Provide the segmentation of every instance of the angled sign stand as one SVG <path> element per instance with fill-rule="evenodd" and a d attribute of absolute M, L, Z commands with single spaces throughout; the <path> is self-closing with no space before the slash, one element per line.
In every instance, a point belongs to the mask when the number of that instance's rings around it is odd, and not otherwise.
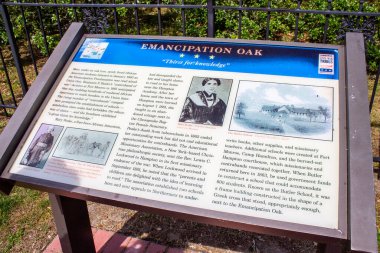
<path fill-rule="evenodd" d="M 356 208 L 372 198 L 355 202 L 352 190 L 364 192 L 363 183 L 360 190 L 352 177 L 357 165 L 352 159 L 367 142 L 358 144 L 346 138 L 354 131 L 367 141 L 369 130 L 357 124 L 351 113 L 361 110 L 361 105 L 352 103 L 346 96 L 346 84 L 350 83 L 352 66 L 346 62 L 352 53 L 341 46 L 306 44 L 134 36 L 84 35 L 80 25 L 74 24 L 65 38 L 72 41 L 56 49 L 58 59 L 53 57 L 52 61 L 63 64 L 46 64 L 55 68 L 41 76 L 33 94 L 26 98 L 24 114 L 16 112 L 11 128 L 6 130 L 9 137 L 0 136 L 8 144 L 1 150 L 1 179 L 49 192 L 63 248 L 69 252 L 94 251 L 88 218 L 81 223 L 71 215 L 69 206 L 74 206 L 88 217 L 85 201 L 89 200 L 184 218 L 216 225 L 275 235 L 280 235 L 313 240 L 325 245 L 325 252 L 335 251 L 341 241 L 351 241 L 353 247 L 362 248 L 355 238 L 362 227 L 354 227 L 362 219 L 348 215 L 350 208 Z M 347 43 L 346 49 L 352 47 L 360 38 L 355 35 Z M 366 173 L 360 177 L 365 186 L 371 186 Z M 74 242 L 80 229 L 84 243 Z M 366 252 L 371 252 L 373 244 L 367 244 Z M 359 86 L 354 89 L 354 93 L 365 88 Z M 81 228 L 75 232 L 73 224 Z"/>
<path fill-rule="evenodd" d="M 84 26 L 80 23 L 73 23 L 67 31 L 59 44 L 53 52 L 34 82 L 28 93 L 25 96 L 14 115 L 9 121 L 0 138 L 1 145 L 0 146 L 0 171 L 2 173 L 10 158 L 14 153 L 26 131 L 31 124 L 35 116 L 48 93 L 61 72 L 64 66 L 74 50 L 84 33 Z M 4 182 L 0 180 L 0 190 L 5 193 L 10 192 L 13 184 L 12 181 Z"/>
<path fill-rule="evenodd" d="M 365 49 L 363 35 L 359 33 L 348 33 L 346 37 L 347 71 L 347 106 L 349 114 L 348 121 L 348 135 L 347 135 L 349 151 L 348 157 L 349 189 L 349 219 L 350 233 L 349 237 L 350 241 L 350 249 L 354 252 L 377 252 L 377 242 L 374 238 L 377 234 L 376 224 L 375 199 L 372 165 L 371 134 L 368 107 L 368 93 L 365 54 Z"/>

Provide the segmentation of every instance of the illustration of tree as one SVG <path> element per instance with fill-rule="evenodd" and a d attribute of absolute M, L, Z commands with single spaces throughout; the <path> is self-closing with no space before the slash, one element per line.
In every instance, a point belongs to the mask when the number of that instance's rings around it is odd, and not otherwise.
<path fill-rule="evenodd" d="M 236 114 L 237 114 L 240 120 L 241 116 L 241 115 L 245 116 L 245 111 L 247 107 L 247 105 L 245 103 L 241 102 L 239 102 L 236 108 L 235 113 Z"/>
<path fill-rule="evenodd" d="M 306 109 L 306 114 L 307 116 L 310 120 L 311 123 L 313 117 L 315 117 L 315 113 L 311 110 L 310 109 Z"/>
<path fill-rule="evenodd" d="M 324 123 L 325 121 L 325 124 L 327 119 L 330 115 L 327 107 L 325 107 L 319 106 L 318 108 L 323 116 L 324 116 Z"/>

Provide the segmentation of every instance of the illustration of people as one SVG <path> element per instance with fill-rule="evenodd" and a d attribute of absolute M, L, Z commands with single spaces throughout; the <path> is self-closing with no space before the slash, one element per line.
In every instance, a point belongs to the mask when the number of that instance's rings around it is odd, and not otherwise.
<path fill-rule="evenodd" d="M 78 145 L 76 150 L 76 154 L 84 153 L 85 148 L 87 147 L 88 139 L 88 135 L 87 133 L 83 133 L 79 138 Z"/>
<path fill-rule="evenodd" d="M 96 150 L 100 148 L 98 147 L 102 144 L 97 142 L 93 142 L 88 145 L 86 154 L 89 155 L 94 156 L 94 151 L 96 154 Z"/>
<path fill-rule="evenodd" d="M 72 144 L 74 140 L 76 137 L 73 135 L 68 135 L 63 138 L 63 145 L 62 145 L 66 152 L 70 152 L 70 151 L 72 148 Z"/>
<path fill-rule="evenodd" d="M 205 124 L 219 126 L 223 124 L 224 117 L 226 109 L 226 103 L 221 99 L 217 96 L 217 91 L 221 83 L 220 79 L 216 78 L 205 78 L 202 82 L 203 90 L 198 91 L 187 98 L 184 105 L 179 121 L 200 124 Z"/>
<path fill-rule="evenodd" d="M 85 131 L 83 133 L 76 135 L 71 134 L 66 136 L 62 138 L 62 143 L 59 149 L 63 152 L 67 154 L 78 156 L 87 156 L 99 158 L 104 159 L 112 141 L 98 142 L 100 141 L 93 141 L 93 137 L 92 140 Z"/>
<path fill-rule="evenodd" d="M 37 167 L 38 165 L 41 161 L 44 155 L 49 152 L 52 146 L 54 141 L 54 137 L 52 134 L 54 130 L 54 127 L 49 127 L 46 133 L 44 133 L 35 140 L 32 144 L 29 149 L 26 157 L 26 161 L 23 164 L 34 167 Z"/>
<path fill-rule="evenodd" d="M 66 147 L 67 153 L 72 154 L 78 154 L 82 153 L 87 144 L 87 133 L 82 133 L 79 137 L 75 136 L 69 136 L 67 137 L 70 142 Z"/>
<path fill-rule="evenodd" d="M 107 151 L 110 145 L 110 141 L 107 141 L 106 144 L 100 145 L 99 150 L 100 148 L 100 152 L 98 156 L 99 157 L 102 159 L 104 159 L 105 155 L 106 155 L 106 151 Z"/>

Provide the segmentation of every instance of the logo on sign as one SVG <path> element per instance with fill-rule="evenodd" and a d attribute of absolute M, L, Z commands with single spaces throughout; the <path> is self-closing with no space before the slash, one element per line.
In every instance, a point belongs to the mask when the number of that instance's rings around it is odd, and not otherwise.
<path fill-rule="evenodd" d="M 93 59 L 101 59 L 109 43 L 107 42 L 90 42 L 84 50 L 80 57 L 80 58 Z"/>
<path fill-rule="evenodd" d="M 319 58 L 318 73 L 321 74 L 328 74 L 333 75 L 334 73 L 334 55 L 332 54 L 319 54 Z"/>

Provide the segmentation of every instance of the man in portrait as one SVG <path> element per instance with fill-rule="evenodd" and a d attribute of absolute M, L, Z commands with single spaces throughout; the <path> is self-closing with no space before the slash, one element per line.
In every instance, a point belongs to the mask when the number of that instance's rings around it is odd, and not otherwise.
<path fill-rule="evenodd" d="M 49 127 L 46 133 L 44 133 L 35 140 L 29 148 L 27 153 L 26 160 L 23 164 L 34 167 L 37 167 L 40 162 L 45 154 L 50 151 L 54 141 L 54 138 L 52 134 L 54 130 L 54 127 Z"/>

